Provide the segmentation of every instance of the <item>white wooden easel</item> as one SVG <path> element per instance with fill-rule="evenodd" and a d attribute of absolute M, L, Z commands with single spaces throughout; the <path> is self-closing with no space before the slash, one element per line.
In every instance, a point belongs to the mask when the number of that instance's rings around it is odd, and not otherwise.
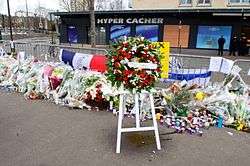
<path fill-rule="evenodd" d="M 152 93 L 148 92 L 150 100 L 151 110 L 153 121 L 153 126 L 147 127 L 141 127 L 140 124 L 140 119 L 139 100 L 139 95 L 138 93 L 134 94 L 135 103 L 136 117 L 136 127 L 132 128 L 122 128 L 122 123 L 124 115 L 125 109 L 125 105 L 126 103 L 125 98 L 126 100 L 126 95 L 128 95 L 128 93 L 124 93 L 120 94 L 119 113 L 118 122 L 117 141 L 116 149 L 116 153 L 120 153 L 121 143 L 121 135 L 123 132 L 127 132 L 146 131 L 154 131 L 155 135 L 156 143 L 158 151 L 159 150 L 161 150 L 161 148 L 159 134 L 158 127 L 155 114 L 154 100 L 153 95 Z"/>

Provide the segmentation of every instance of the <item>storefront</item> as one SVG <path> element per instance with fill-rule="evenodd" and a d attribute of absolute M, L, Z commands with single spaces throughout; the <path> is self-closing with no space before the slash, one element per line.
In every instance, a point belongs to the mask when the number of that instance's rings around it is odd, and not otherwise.
<path fill-rule="evenodd" d="M 199 10 L 195 9 L 183 10 L 143 10 L 135 11 L 137 10 L 123 11 L 96 11 L 96 20 L 97 44 L 105 45 L 123 36 L 142 36 L 152 41 L 168 41 L 171 43 L 171 47 L 194 48 L 203 49 L 217 49 L 217 41 L 219 37 L 223 35 L 226 40 L 225 47 L 227 50 L 230 44 L 230 40 L 233 35 L 240 36 L 241 33 L 249 34 L 250 20 L 250 9 L 205 9 Z M 90 24 L 89 13 L 85 12 L 77 13 L 54 13 L 55 15 L 60 16 L 60 39 L 61 43 L 79 43 L 88 44 L 90 41 Z"/>

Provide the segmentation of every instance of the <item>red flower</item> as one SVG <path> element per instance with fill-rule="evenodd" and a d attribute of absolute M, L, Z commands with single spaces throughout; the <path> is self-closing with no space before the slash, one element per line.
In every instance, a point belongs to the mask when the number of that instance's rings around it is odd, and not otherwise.
<path fill-rule="evenodd" d="M 98 94 L 97 94 L 95 99 L 99 102 L 102 101 L 103 97 L 102 99 L 102 95 Z"/>
<path fill-rule="evenodd" d="M 133 56 L 129 53 L 126 53 L 126 56 L 124 56 L 128 59 L 131 59 L 132 57 Z"/>
<path fill-rule="evenodd" d="M 144 83 L 143 82 L 139 82 L 138 86 L 139 84 L 139 87 L 143 88 L 141 87 L 144 87 Z"/>
<path fill-rule="evenodd" d="M 142 55 L 143 58 L 147 58 L 148 56 L 149 55 L 145 53 L 143 54 Z"/>
<path fill-rule="evenodd" d="M 102 84 L 98 84 L 97 86 L 96 84 L 96 88 L 101 88 L 102 86 Z"/>
<path fill-rule="evenodd" d="M 118 62 L 115 62 L 114 66 L 115 64 L 115 68 L 118 68 L 122 65 Z"/>
<path fill-rule="evenodd" d="M 118 55 L 122 55 L 123 53 L 123 49 L 119 49 L 118 51 Z"/>
<path fill-rule="evenodd" d="M 143 79 L 147 76 L 146 75 L 145 73 L 142 73 L 138 75 Z"/>
<path fill-rule="evenodd" d="M 161 72 L 161 68 L 157 68 L 156 71 L 157 72 Z"/>
<path fill-rule="evenodd" d="M 127 84 L 128 80 L 128 77 L 123 77 L 123 82 L 124 80 Z"/>
<path fill-rule="evenodd" d="M 124 59 L 124 56 L 122 55 L 120 55 L 119 58 L 120 61 Z"/>
<path fill-rule="evenodd" d="M 118 58 L 118 56 L 114 56 L 112 57 L 115 62 Z"/>
<path fill-rule="evenodd" d="M 115 79 L 118 81 L 122 81 L 122 77 L 118 75 L 117 75 Z"/>
<path fill-rule="evenodd" d="M 147 74 L 145 70 L 141 70 L 138 74 L 139 74 L 140 78 L 144 79 L 145 78 L 146 78 L 148 74 Z"/>
<path fill-rule="evenodd" d="M 130 70 L 126 70 L 125 69 L 124 74 L 126 77 L 132 74 L 134 72 Z"/>
<path fill-rule="evenodd" d="M 130 46 L 129 45 L 129 43 L 127 42 L 123 42 L 123 46 L 126 47 Z"/>

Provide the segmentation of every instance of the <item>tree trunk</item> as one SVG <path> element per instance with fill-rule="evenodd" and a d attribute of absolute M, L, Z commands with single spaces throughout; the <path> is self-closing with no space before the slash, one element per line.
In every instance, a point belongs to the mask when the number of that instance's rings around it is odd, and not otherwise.
<path fill-rule="evenodd" d="M 94 4 L 94 0 L 89 0 L 89 4 L 90 4 L 89 8 L 90 12 L 90 25 L 91 23 L 90 29 L 91 43 L 91 47 L 94 48 L 96 47 L 96 32 L 95 28 L 96 30 L 95 23 L 95 19 Z"/>

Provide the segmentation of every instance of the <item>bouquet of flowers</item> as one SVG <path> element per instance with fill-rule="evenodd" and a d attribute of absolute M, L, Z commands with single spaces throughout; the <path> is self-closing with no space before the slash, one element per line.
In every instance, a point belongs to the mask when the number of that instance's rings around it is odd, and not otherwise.
<path fill-rule="evenodd" d="M 121 84 L 126 89 L 134 92 L 138 92 L 142 90 L 149 90 L 153 87 L 155 82 L 160 76 L 160 58 L 161 54 L 157 46 L 153 43 L 147 40 L 142 37 L 138 38 L 132 37 L 124 37 L 123 39 L 119 40 L 112 45 L 112 49 L 108 52 L 107 56 L 108 60 L 108 66 L 107 79 L 111 81 L 113 85 L 120 89 Z M 133 67 L 130 63 L 137 64 L 137 67 Z M 156 66 L 155 68 L 151 68 L 148 66 Z"/>

